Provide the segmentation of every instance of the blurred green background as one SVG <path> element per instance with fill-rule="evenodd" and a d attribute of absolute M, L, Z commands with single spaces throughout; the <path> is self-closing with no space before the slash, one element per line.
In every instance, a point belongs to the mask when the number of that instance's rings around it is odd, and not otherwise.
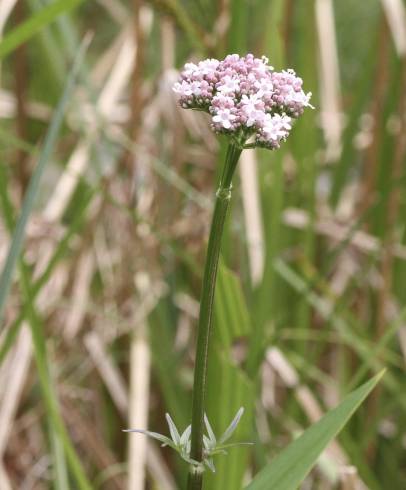
<path fill-rule="evenodd" d="M 205 489 L 238 489 L 290 441 L 358 385 L 386 366 L 385 378 L 304 482 L 302 489 L 399 490 L 406 489 L 406 242 L 405 229 L 406 97 L 406 3 L 401 0 L 157 0 L 153 1 L 97 0 L 1 0 L 0 9 L 0 259 L 4 265 L 11 243 L 18 266 L 1 294 L 5 306 L 0 333 L 0 489 L 184 489 L 186 468 L 171 452 L 140 436 L 122 434 L 121 429 L 135 427 L 166 433 L 165 411 L 183 428 L 189 424 L 196 322 L 205 247 L 217 175 L 227 144 L 210 132 L 206 115 L 178 109 L 171 86 L 184 62 L 233 53 L 267 55 L 275 69 L 292 68 L 304 79 L 304 90 L 313 92 L 314 111 L 309 111 L 297 122 L 287 143 L 278 151 L 245 151 L 240 161 L 225 238 L 216 294 L 207 411 L 216 432 L 222 432 L 241 405 L 247 409 L 235 438 L 255 442 L 254 448 L 236 448 L 216 460 L 217 473 L 206 478 Z M 28 223 L 24 230 L 15 226 L 19 216 Z M 83 53 L 83 38 L 91 42 Z M 71 70 L 75 56 L 77 76 Z"/>

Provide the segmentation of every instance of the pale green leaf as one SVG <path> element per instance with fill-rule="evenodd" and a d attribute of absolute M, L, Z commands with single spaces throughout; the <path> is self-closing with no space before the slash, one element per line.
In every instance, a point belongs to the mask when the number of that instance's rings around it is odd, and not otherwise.
<path fill-rule="evenodd" d="M 305 431 L 298 439 L 293 442 L 266 467 L 262 470 L 246 488 L 246 490 L 295 490 L 314 466 L 323 451 L 342 429 L 348 420 L 376 385 L 382 376 L 382 372 L 350 394 L 334 409 L 329 412 L 318 422 Z"/>
<path fill-rule="evenodd" d="M 23 245 L 26 226 L 34 206 L 39 189 L 41 179 L 47 164 L 50 160 L 52 153 L 57 142 L 57 138 L 63 122 L 64 113 L 76 83 L 77 77 L 85 55 L 89 42 L 89 38 L 86 38 L 78 52 L 73 64 L 71 71 L 67 79 L 64 91 L 55 111 L 50 125 L 45 138 L 44 144 L 38 158 L 38 162 L 34 170 L 25 195 L 20 216 L 13 233 L 9 250 L 0 279 L 0 321 L 2 320 L 5 304 L 12 282 L 14 269 Z"/>
<path fill-rule="evenodd" d="M 28 40 L 47 25 L 54 21 L 58 16 L 72 9 L 80 4 L 84 0 L 57 0 L 30 17 L 30 18 L 7 34 L 0 43 L 0 60 L 9 54 L 20 45 Z"/>
<path fill-rule="evenodd" d="M 176 446 L 179 446 L 181 437 L 175 424 L 169 414 L 167 413 L 165 416 L 167 421 L 170 432 L 172 439 Z"/>

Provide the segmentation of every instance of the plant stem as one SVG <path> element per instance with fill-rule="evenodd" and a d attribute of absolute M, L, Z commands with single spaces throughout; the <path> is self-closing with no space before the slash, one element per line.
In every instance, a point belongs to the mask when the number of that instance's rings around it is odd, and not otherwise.
<path fill-rule="evenodd" d="M 194 377 L 192 410 L 191 458 L 198 462 L 203 462 L 204 405 L 206 390 L 208 350 L 212 320 L 213 304 L 219 257 L 225 220 L 231 196 L 232 180 L 237 163 L 242 150 L 230 143 L 228 149 L 222 174 L 217 192 L 209 239 L 201 294 L 197 344 Z M 202 473 L 191 467 L 188 482 L 188 490 L 200 490 L 202 486 Z"/>

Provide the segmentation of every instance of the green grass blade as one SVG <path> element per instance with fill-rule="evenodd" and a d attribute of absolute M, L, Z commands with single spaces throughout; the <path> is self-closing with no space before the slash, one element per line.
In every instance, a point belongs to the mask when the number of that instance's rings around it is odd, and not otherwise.
<path fill-rule="evenodd" d="M 60 41 L 55 34 L 54 23 L 51 23 L 40 30 L 36 36 L 31 40 L 32 46 L 35 51 L 35 59 L 41 60 L 42 65 L 47 74 L 47 81 L 46 86 L 48 87 L 46 100 L 53 101 L 57 100 L 58 94 L 62 87 L 66 76 L 66 67 L 65 60 L 68 59 L 62 50 Z M 47 7 L 39 0 L 27 0 L 31 15 L 35 15 Z M 44 83 L 39 81 L 38 86 L 40 91 Z"/>
<path fill-rule="evenodd" d="M 346 320 L 330 309 L 329 304 L 325 302 L 324 297 L 317 294 L 313 290 L 309 290 L 306 281 L 284 262 L 279 259 L 275 263 L 275 268 L 280 275 L 284 278 L 287 283 L 303 296 L 306 301 L 321 315 L 324 320 L 329 322 L 336 330 L 339 334 L 343 342 L 345 342 L 374 373 L 380 372 L 385 366 L 379 357 L 375 355 L 371 356 L 371 350 L 375 348 L 375 344 L 373 344 L 356 333 L 352 325 L 348 324 Z M 402 385 L 392 371 L 388 371 L 383 381 L 383 385 L 390 391 L 392 396 L 405 408 L 406 406 L 406 399 Z"/>
<path fill-rule="evenodd" d="M 86 476 L 80 460 L 71 442 L 60 413 L 57 398 L 54 387 L 54 383 L 50 374 L 45 337 L 42 323 L 33 305 L 33 301 L 29 277 L 26 267 L 21 265 L 21 282 L 25 300 L 28 306 L 28 310 L 27 319 L 30 324 L 39 381 L 46 410 L 52 429 L 58 440 L 62 445 L 68 461 L 70 469 L 76 480 L 78 489 L 83 490 L 91 490 L 92 488 Z M 59 474 L 63 469 L 63 463 L 57 462 L 57 470 Z"/>
<path fill-rule="evenodd" d="M 246 4 L 243 0 L 232 0 L 230 7 L 231 13 L 231 19 L 230 17 L 231 25 L 229 31 L 229 41 L 228 46 L 229 52 L 234 52 L 242 54 L 247 50 L 247 26 L 248 8 Z"/>
<path fill-rule="evenodd" d="M 276 70 L 280 70 L 285 67 L 284 62 L 285 57 L 284 46 L 284 41 L 282 36 L 284 17 L 285 17 L 286 3 L 284 0 L 275 0 L 272 2 L 266 2 L 266 6 L 263 13 L 269 16 L 270 22 L 269 20 L 270 25 L 266 29 L 264 37 L 265 39 L 265 54 L 270 58 L 270 63 Z"/>
<path fill-rule="evenodd" d="M 282 212 L 287 203 L 287 197 L 285 183 L 285 177 L 283 168 L 286 157 L 286 148 L 282 147 L 279 151 L 271 153 L 258 150 L 257 155 L 259 162 L 259 183 L 265 244 L 265 260 L 262 281 L 255 294 L 256 298 L 252 311 L 254 331 L 250 338 L 249 357 L 247 364 L 247 370 L 251 376 L 255 376 L 262 361 L 266 326 L 271 322 L 278 326 L 281 307 L 285 302 L 282 298 L 283 290 L 280 286 L 281 282 L 274 269 L 273 264 L 275 258 L 281 253 L 286 233 L 282 226 Z M 264 37 L 264 54 L 269 57 L 271 65 L 278 70 L 285 66 L 285 43 L 283 37 L 283 28 L 286 12 L 286 3 L 282 0 L 276 0 L 272 2 L 265 2 L 261 14 L 269 19 L 269 28 L 266 29 Z"/>
<path fill-rule="evenodd" d="M 13 272 L 20 253 L 22 248 L 27 222 L 32 211 L 39 187 L 40 181 L 47 163 L 48 163 L 53 150 L 56 144 L 58 135 L 63 121 L 64 112 L 74 87 L 79 70 L 83 61 L 88 42 L 84 42 L 75 60 L 69 76 L 66 83 L 64 91 L 51 122 L 38 162 L 31 179 L 25 196 L 20 217 L 17 222 L 15 230 L 13 234 L 9 251 L 0 280 L 0 323 L 2 319 L 6 300 L 11 286 Z"/>
<path fill-rule="evenodd" d="M 204 37 L 199 27 L 191 17 L 185 7 L 177 0 L 152 0 L 151 2 L 157 9 L 169 14 L 179 27 L 184 32 L 192 46 L 199 52 L 206 52 L 206 47 Z"/>
<path fill-rule="evenodd" d="M 32 284 L 32 291 L 33 301 L 37 297 L 43 287 L 48 281 L 55 267 L 64 255 L 72 239 L 76 234 L 80 228 L 83 222 L 83 215 L 91 201 L 94 194 L 94 190 L 87 193 L 84 197 L 83 203 L 81 207 L 76 213 L 74 219 L 71 223 L 65 234 L 58 244 L 44 271 L 38 279 Z M 27 305 L 24 305 L 17 317 L 8 329 L 0 348 L 0 366 L 1 366 L 16 337 L 27 314 Z M 6 211 L 5 205 L 3 202 L 3 215 L 9 220 L 10 213 Z M 4 194 L 1 190 L 5 189 L 0 178 L 0 200 Z M 0 168 L 0 176 L 1 178 L 1 166 Z"/>
<path fill-rule="evenodd" d="M 30 324 L 39 377 L 44 400 L 49 413 L 47 421 L 49 426 L 51 451 L 53 456 L 54 484 L 56 490 L 69 490 L 69 483 L 65 455 L 69 455 L 69 461 L 72 472 L 76 478 L 80 489 L 85 490 L 90 488 L 79 460 L 68 437 L 60 415 L 52 377 L 50 373 L 50 365 L 47 354 L 45 337 L 40 320 L 35 310 L 34 302 L 41 286 L 46 282 L 56 262 L 55 258 L 59 258 L 60 245 L 68 243 L 63 238 L 41 278 L 32 285 L 29 270 L 24 260 L 20 258 L 20 269 L 21 281 L 25 305 L 19 316 L 20 321 L 16 320 L 13 325 L 8 331 L 0 352 L 0 366 L 8 350 L 13 344 L 19 331 L 19 327 L 25 318 Z M 14 209 L 7 192 L 6 179 L 6 171 L 1 167 L 0 172 L 0 201 L 6 226 L 11 233 L 14 225 Z M 53 405 L 56 413 L 51 412 Z M 70 229 L 74 228 L 74 221 Z M 7 350 L 2 348 L 7 346 Z"/>
<path fill-rule="evenodd" d="M 246 490 L 296 490 L 300 484 L 316 463 L 323 450 L 338 434 L 352 415 L 377 384 L 383 375 L 383 371 L 346 397 L 340 405 L 326 414 L 322 419 L 307 430 L 296 440 L 292 443 L 261 472 L 253 480 L 246 488 Z"/>
<path fill-rule="evenodd" d="M 56 490 L 69 490 L 69 482 L 66 462 L 64 449 L 59 437 L 58 436 L 51 423 L 50 424 L 50 438 L 51 446 L 54 457 L 54 466 L 53 471 L 55 482 L 55 486 Z"/>
<path fill-rule="evenodd" d="M 15 136 L 11 131 L 7 131 L 0 127 L 0 142 L 4 145 L 0 149 L 0 155 L 8 151 L 12 148 L 18 149 L 28 154 L 33 155 L 37 154 L 37 149 L 29 143 Z"/>
<path fill-rule="evenodd" d="M 32 16 L 22 24 L 17 27 L 11 32 L 5 36 L 3 40 L 0 44 L 0 60 L 12 52 L 20 45 L 28 40 L 47 25 L 55 20 L 60 15 L 78 6 L 83 0 L 57 0 L 37 13 Z"/>

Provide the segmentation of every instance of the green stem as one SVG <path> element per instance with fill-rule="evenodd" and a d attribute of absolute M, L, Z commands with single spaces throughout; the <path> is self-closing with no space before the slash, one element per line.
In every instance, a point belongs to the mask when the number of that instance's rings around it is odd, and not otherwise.
<path fill-rule="evenodd" d="M 206 388 L 208 353 L 209 342 L 212 320 L 213 304 L 219 257 L 225 220 L 231 196 L 232 180 L 237 163 L 242 150 L 230 143 L 228 150 L 222 174 L 217 192 L 209 239 L 201 294 L 197 344 L 194 377 L 192 410 L 191 458 L 199 462 L 203 461 L 204 407 Z M 188 482 L 188 490 L 200 490 L 202 486 L 202 473 L 191 467 Z"/>

